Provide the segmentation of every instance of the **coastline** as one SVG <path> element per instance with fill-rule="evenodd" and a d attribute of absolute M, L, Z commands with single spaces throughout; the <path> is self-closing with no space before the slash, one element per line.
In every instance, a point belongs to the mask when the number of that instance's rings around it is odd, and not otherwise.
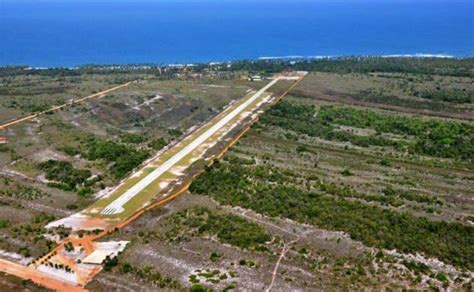
<path fill-rule="evenodd" d="M 216 66 L 241 62 L 279 61 L 294 62 L 325 60 L 341 60 L 359 58 L 365 59 L 376 58 L 391 58 L 395 59 L 399 58 L 408 59 L 467 59 L 474 58 L 474 55 L 466 55 L 464 56 L 451 54 L 421 53 L 415 53 L 413 54 L 386 54 L 380 55 L 376 54 L 372 55 L 319 55 L 309 56 L 297 55 L 275 56 L 264 56 L 248 59 L 240 59 L 220 61 L 197 62 L 167 63 L 152 62 L 146 63 L 87 63 L 71 66 L 31 66 L 27 64 L 0 64 L 0 68 L 19 67 L 24 67 L 25 70 L 45 70 L 59 68 L 74 70 L 81 69 L 89 67 L 94 68 L 102 68 L 105 70 L 120 70 L 125 68 L 128 70 L 145 70 L 157 68 L 179 68 L 199 66 L 201 65 L 208 66 Z"/>

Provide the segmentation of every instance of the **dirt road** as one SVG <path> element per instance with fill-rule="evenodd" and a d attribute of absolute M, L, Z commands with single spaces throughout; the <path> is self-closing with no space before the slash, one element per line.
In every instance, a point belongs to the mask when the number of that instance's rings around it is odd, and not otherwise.
<path fill-rule="evenodd" d="M 102 97 L 112 92 L 117 90 L 128 86 L 133 83 L 135 83 L 138 81 L 132 81 L 125 83 L 106 90 L 104 90 L 94 94 L 70 101 L 61 105 L 54 106 L 44 111 L 29 115 L 25 117 L 19 118 L 9 122 L 0 125 L 0 130 L 3 130 L 7 128 L 18 124 L 24 122 L 29 121 L 42 115 L 48 113 L 53 112 L 74 104 L 78 104 L 86 101 L 93 98 Z"/>

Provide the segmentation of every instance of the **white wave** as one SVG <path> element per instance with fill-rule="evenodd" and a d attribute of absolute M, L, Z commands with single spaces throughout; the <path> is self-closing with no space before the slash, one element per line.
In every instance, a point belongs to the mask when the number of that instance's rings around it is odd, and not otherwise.
<path fill-rule="evenodd" d="M 304 58 L 304 56 L 292 55 L 288 56 L 266 56 L 260 57 L 257 59 L 262 60 L 268 60 L 285 59 L 299 59 Z"/>
<path fill-rule="evenodd" d="M 456 56 L 445 54 L 431 54 L 421 53 L 417 53 L 415 54 L 397 54 L 387 55 L 383 55 L 380 57 L 389 58 L 453 58 Z"/>
<path fill-rule="evenodd" d="M 258 60 L 278 60 L 301 59 L 327 59 L 336 58 L 353 57 L 357 57 L 358 55 L 338 55 L 340 56 L 332 55 L 334 56 L 328 55 L 315 55 L 311 56 L 293 55 L 289 55 L 287 56 L 263 56 L 258 58 Z M 447 54 L 442 54 L 420 53 L 413 54 L 399 54 L 377 55 L 363 55 L 358 57 L 372 57 L 393 58 L 455 58 L 455 56 Z"/>
<path fill-rule="evenodd" d="M 335 56 L 325 55 L 327 56 L 323 55 L 318 55 L 314 56 L 309 56 L 305 58 L 312 59 L 328 59 L 335 58 Z"/>
<path fill-rule="evenodd" d="M 288 59 L 323 59 L 332 58 L 332 56 L 318 56 L 320 55 L 312 56 L 293 55 L 289 55 L 287 56 L 263 56 L 258 58 L 258 60 L 269 60 Z"/>

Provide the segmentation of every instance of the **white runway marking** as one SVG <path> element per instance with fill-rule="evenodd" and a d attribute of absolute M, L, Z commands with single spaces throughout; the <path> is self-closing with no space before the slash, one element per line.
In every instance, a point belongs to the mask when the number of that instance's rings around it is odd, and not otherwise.
<path fill-rule="evenodd" d="M 281 78 L 279 77 L 273 80 L 247 100 L 229 113 L 210 128 L 190 143 L 144 178 L 107 206 L 101 211 L 101 214 L 106 215 L 118 214 L 124 211 L 123 206 L 139 193 L 172 167 L 182 159 L 193 151 L 213 135 L 244 110 L 259 97 L 269 88 L 275 84 Z"/>

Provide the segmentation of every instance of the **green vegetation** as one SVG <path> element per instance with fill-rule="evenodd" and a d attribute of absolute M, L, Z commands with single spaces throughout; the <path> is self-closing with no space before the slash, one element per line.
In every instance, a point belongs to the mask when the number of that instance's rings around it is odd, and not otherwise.
<path fill-rule="evenodd" d="M 47 213 L 41 213 L 33 217 L 32 222 L 32 223 L 37 224 L 45 223 L 45 224 L 55 220 L 55 216 Z"/>
<path fill-rule="evenodd" d="M 380 165 L 388 167 L 390 167 L 392 163 L 391 162 L 389 158 L 385 157 L 380 161 Z"/>
<path fill-rule="evenodd" d="M 346 176 L 351 176 L 354 174 L 348 169 L 343 169 L 345 170 L 341 171 L 341 175 Z"/>
<path fill-rule="evenodd" d="M 397 249 L 403 252 L 421 252 L 429 256 L 434 256 L 446 262 L 459 266 L 472 269 L 474 261 L 474 228 L 455 223 L 450 223 L 439 221 L 433 221 L 428 219 L 364 204 L 360 202 L 325 196 L 314 192 L 305 191 L 287 184 L 283 175 L 277 173 L 274 168 L 259 165 L 253 168 L 236 164 L 216 163 L 194 181 L 190 189 L 193 193 L 207 195 L 226 205 L 239 206 L 255 210 L 260 213 L 274 217 L 284 217 L 304 223 L 309 223 L 320 227 L 349 233 L 353 239 L 361 241 L 368 245 L 388 249 Z"/>
<path fill-rule="evenodd" d="M 121 273 L 126 274 L 131 274 L 141 279 L 153 284 L 162 289 L 178 289 L 182 288 L 180 283 L 172 278 L 161 274 L 158 272 L 156 272 L 152 266 L 146 266 L 142 268 L 136 267 L 129 263 L 125 263 L 120 266 Z"/>
<path fill-rule="evenodd" d="M 319 189 L 327 194 L 330 194 L 342 198 L 354 198 L 361 199 L 367 202 L 377 202 L 383 205 L 389 205 L 395 207 L 400 207 L 407 201 L 409 201 L 434 205 L 443 205 L 443 201 L 438 198 L 431 196 L 416 193 L 415 191 L 397 190 L 389 186 L 382 190 L 382 194 L 378 195 L 368 194 L 355 191 L 349 186 L 339 186 L 334 183 L 318 182 Z"/>
<path fill-rule="evenodd" d="M 208 196 L 219 203 L 244 207 L 268 216 L 293 219 L 283 229 L 303 223 L 334 231 L 342 231 L 367 246 L 391 249 L 433 257 L 466 270 L 473 270 L 473 241 L 471 193 L 473 178 L 469 168 L 473 168 L 473 123 L 425 117 L 433 116 L 471 120 L 473 97 L 472 83 L 474 59 L 337 58 L 324 60 L 284 61 L 246 61 L 214 66 L 203 64 L 184 69 L 168 68 L 161 73 L 155 65 L 145 69 L 99 66 L 87 66 L 76 69 L 63 68 L 40 70 L 17 67 L 1 68 L 0 108 L 5 120 L 36 111 L 146 75 L 155 77 L 116 92 L 112 95 L 79 105 L 73 104 L 53 115 L 43 116 L 42 123 L 27 123 L 6 133 L 10 143 L 0 146 L 0 157 L 13 179 L 0 179 L 1 219 L 0 249 L 35 257 L 48 251 L 54 244 L 46 234 L 67 238 L 73 230 L 62 227 L 45 230 L 44 225 L 55 218 L 49 214 L 39 214 L 35 209 L 45 205 L 44 210 L 81 210 L 91 202 L 89 197 L 71 198 L 48 188 L 53 197 L 37 188 L 38 181 L 22 179 L 15 171 L 32 178 L 38 175 L 33 161 L 55 149 L 68 153 L 70 162 L 45 162 L 42 171 L 51 178 L 51 185 L 86 195 L 103 187 L 112 185 L 138 167 L 152 154 L 183 135 L 183 131 L 203 121 L 250 88 L 257 89 L 263 83 L 238 80 L 237 76 L 263 75 L 294 69 L 329 73 L 311 73 L 284 100 L 263 115 L 260 122 L 219 162 L 207 169 L 190 188 L 193 192 Z M 190 274 L 188 284 L 192 291 L 212 291 L 205 286 L 221 290 L 246 289 L 257 280 L 271 276 L 270 264 L 277 259 L 282 246 L 289 239 L 282 230 L 272 229 L 273 238 L 262 225 L 252 223 L 217 206 L 208 199 L 196 197 L 199 205 L 209 203 L 209 208 L 188 209 L 159 221 L 138 223 L 138 240 L 128 247 L 134 251 L 118 258 L 108 258 L 103 264 L 113 277 L 128 279 L 120 283 L 124 289 L 134 289 L 138 281 L 146 289 L 186 290 L 180 283 L 164 274 L 167 270 L 155 267 L 161 260 L 152 258 L 142 261 L 152 249 L 192 266 L 202 263 L 205 267 Z M 308 241 L 302 233 L 302 239 L 294 244 L 285 260 L 285 269 L 279 270 L 278 277 L 296 289 L 309 290 L 319 287 L 358 290 L 381 288 L 391 290 L 432 288 L 446 284 L 456 291 L 470 277 L 447 270 L 444 275 L 424 264 L 394 255 L 355 252 L 359 245 L 342 237 L 320 241 Z M 237 272 L 213 268 L 244 270 L 246 280 L 249 270 L 259 271 L 247 281 L 236 284 Z M 277 96 L 286 89 L 290 81 L 281 81 L 270 90 Z M 110 290 L 113 283 L 93 281 L 93 288 Z M 186 251 L 171 254 L 169 247 L 178 241 Z M 77 232 L 78 237 L 102 232 L 97 229 Z M 103 173 L 103 181 L 97 183 L 93 173 Z M 213 241 L 211 246 L 198 245 L 203 241 Z M 65 244 L 66 250 L 73 251 L 73 244 Z M 37 153 L 45 145 L 47 152 Z M 267 218 L 271 222 L 278 224 L 279 220 Z M 326 106 L 335 100 L 339 105 Z M 132 110 L 127 104 L 138 105 Z M 122 258 L 134 263 L 122 263 Z"/>
<path fill-rule="evenodd" d="M 426 99 L 438 101 L 442 101 L 456 103 L 474 103 L 474 92 L 473 90 L 449 89 L 442 89 L 438 88 L 437 90 L 426 91 L 416 94 L 421 97 Z"/>
<path fill-rule="evenodd" d="M 58 105 L 62 103 L 62 101 L 58 101 L 54 102 L 52 100 L 48 101 L 43 101 L 42 103 L 38 103 L 38 102 L 32 99 L 27 99 L 20 102 L 18 102 L 14 100 L 10 101 L 6 106 L 7 108 L 14 109 L 18 109 L 24 112 L 31 113 L 37 113 L 45 111 L 54 106 Z M 10 90 L 9 94 L 13 94 Z"/>
<path fill-rule="evenodd" d="M 213 291 L 212 289 L 205 287 L 199 284 L 193 284 L 190 289 L 191 292 L 209 292 Z"/>
<path fill-rule="evenodd" d="M 100 159 L 113 164 L 110 169 L 115 178 L 120 179 L 124 177 L 141 164 L 145 160 L 149 157 L 149 152 L 146 150 L 136 149 L 110 140 L 106 141 L 92 137 L 86 144 L 85 148 L 87 149 L 84 154 L 85 157 L 90 160 L 98 160 Z"/>
<path fill-rule="evenodd" d="M 380 146 L 397 146 L 397 142 L 373 135 L 367 136 L 360 136 L 343 131 L 336 131 L 335 127 L 326 121 L 324 122 L 313 106 L 295 105 L 285 101 L 283 101 L 261 116 L 261 120 L 264 125 L 276 126 L 299 133 L 322 138 L 328 140 L 332 140 L 344 142 L 350 142 L 355 145 L 363 147 L 367 147 L 371 145 Z"/>
<path fill-rule="evenodd" d="M 40 190 L 33 187 L 16 182 L 11 179 L 6 177 L 2 177 L 3 181 L 3 186 L 0 190 L 0 196 L 3 196 L 16 198 L 30 200 L 36 199 L 48 196 L 50 195 Z"/>
<path fill-rule="evenodd" d="M 17 160 L 21 158 L 21 156 L 19 156 L 15 150 L 16 149 L 13 149 L 4 144 L 0 144 L 0 153 L 9 153 L 10 157 L 10 160 L 13 161 Z"/>
<path fill-rule="evenodd" d="M 47 233 L 53 234 L 53 231 L 44 229 L 44 226 L 51 221 L 55 220 L 55 216 L 47 213 L 38 213 L 28 221 L 22 222 L 19 224 L 14 224 L 6 220 L 1 220 L 2 231 L 6 232 L 10 237 L 16 238 L 17 242 L 24 242 L 25 244 L 17 244 L 11 245 L 6 242 L 0 241 L 0 245 L 3 243 L 7 245 L 2 245 L 2 249 L 11 250 L 20 253 L 25 257 L 29 257 L 33 255 L 37 256 L 48 252 L 55 244 L 55 242 L 48 239 L 43 235 Z M 27 247 L 26 243 L 29 243 Z"/>
<path fill-rule="evenodd" d="M 114 267 L 118 265 L 118 261 L 117 257 L 111 257 L 107 255 L 102 264 L 103 264 L 104 270 L 107 271 L 111 271 Z"/>
<path fill-rule="evenodd" d="M 147 141 L 147 137 L 143 135 L 130 133 L 126 133 L 122 135 L 121 134 L 120 140 L 121 138 L 121 142 L 126 143 L 135 144 L 139 144 L 144 142 Z"/>
<path fill-rule="evenodd" d="M 474 161 L 474 124 L 450 121 L 434 120 L 436 119 L 425 120 L 421 118 L 382 114 L 367 110 L 362 110 L 346 107 L 322 106 L 318 112 L 313 106 L 301 105 L 296 105 L 286 101 L 282 101 L 262 116 L 261 120 L 263 124 L 276 126 L 303 134 L 320 137 L 327 140 L 350 142 L 356 145 L 366 147 L 370 145 L 381 146 L 391 146 L 401 151 L 408 151 L 412 153 L 447 158 Z M 408 140 L 393 140 L 376 135 L 362 136 L 343 131 L 336 131 L 334 124 L 338 125 L 373 129 L 378 133 L 388 133 L 406 136 L 413 136 L 414 141 Z"/>
<path fill-rule="evenodd" d="M 348 126 L 364 128 L 371 128 L 380 133 L 391 133 L 401 135 L 408 135 L 415 136 L 416 142 L 408 146 L 408 150 L 414 153 L 441 157 L 461 159 L 474 159 L 474 125 L 469 123 L 446 121 L 432 119 L 426 120 L 419 118 L 380 114 L 373 111 L 365 110 L 361 110 L 345 107 L 322 107 L 318 115 L 323 123 L 325 122 Z"/>
<path fill-rule="evenodd" d="M 91 177 L 91 173 L 90 170 L 84 169 L 75 169 L 69 161 L 48 160 L 39 164 L 38 166 L 40 170 L 46 173 L 46 179 L 54 181 L 48 184 L 50 185 L 68 191 L 73 191 L 78 190 L 80 194 L 87 194 L 91 192 L 84 188 L 80 190 L 79 186 L 87 185 L 87 179 Z"/>
<path fill-rule="evenodd" d="M 69 210 L 75 210 L 79 207 L 75 204 L 69 204 L 65 207 Z"/>
<path fill-rule="evenodd" d="M 257 263 L 253 260 L 246 259 L 242 259 L 240 260 L 239 261 L 239 265 L 241 266 L 256 267 L 257 265 Z"/>
<path fill-rule="evenodd" d="M 394 58 L 372 57 L 361 58 L 359 57 L 341 57 L 316 60 L 308 60 L 291 63 L 289 61 L 281 60 L 243 61 L 233 63 L 232 67 L 227 70 L 237 71 L 242 70 L 254 72 L 262 72 L 271 73 L 280 72 L 288 69 L 310 71 L 341 73 L 365 73 L 378 72 L 401 73 L 430 74 L 474 77 L 474 58 L 454 59 L 426 58 Z"/>
<path fill-rule="evenodd" d="M 168 238 L 177 240 L 189 233 L 193 233 L 200 235 L 216 236 L 221 242 L 233 245 L 245 249 L 256 249 L 260 250 L 264 249 L 264 244 L 272 239 L 271 237 L 262 226 L 248 221 L 238 216 L 227 214 L 220 214 L 203 207 L 182 211 L 173 216 L 173 229 L 166 233 Z"/>
<path fill-rule="evenodd" d="M 408 191 L 395 189 L 390 186 L 388 186 L 382 191 L 384 196 L 394 198 L 398 197 L 398 198 L 410 201 L 414 201 L 415 202 L 432 204 L 443 205 L 443 201 L 440 199 L 435 197 L 422 194 L 419 194 L 414 191 Z"/>
<path fill-rule="evenodd" d="M 148 143 L 148 147 L 149 147 L 156 151 L 159 150 L 160 150 L 168 144 L 166 140 L 163 138 L 157 138 L 159 139 L 152 140 L 152 141 Z"/>
<path fill-rule="evenodd" d="M 268 166 L 256 165 L 254 160 L 241 159 L 231 155 L 226 155 L 224 158 L 229 165 L 232 165 L 232 171 L 239 175 L 253 179 L 260 180 L 264 180 L 268 177 L 269 183 L 278 183 L 287 185 L 291 184 L 303 187 L 303 181 L 305 185 L 310 184 L 327 194 L 342 198 L 354 198 L 363 200 L 367 202 L 377 202 L 383 205 L 390 205 L 396 207 L 400 207 L 407 201 L 411 201 L 442 205 L 443 203 L 440 199 L 417 193 L 413 191 L 397 190 L 390 187 L 385 188 L 380 195 L 357 192 L 351 186 L 343 185 L 338 185 L 333 182 L 326 182 L 313 175 L 307 176 L 284 169 L 273 166 Z M 346 169 L 339 174 L 343 175 L 355 175 Z M 234 184 L 239 182 L 235 179 Z"/>
<path fill-rule="evenodd" d="M 431 269 L 425 264 L 417 262 L 411 261 L 403 261 L 402 264 L 406 266 L 409 269 L 417 274 L 429 274 L 431 271 Z"/>
<path fill-rule="evenodd" d="M 64 245 L 64 249 L 68 252 L 73 252 L 74 250 L 74 246 L 72 242 L 68 242 Z"/>
<path fill-rule="evenodd" d="M 121 135 L 119 142 L 111 139 L 107 140 L 91 134 L 80 135 L 80 134 L 73 135 L 71 140 L 75 143 L 68 142 L 57 149 L 71 156 L 79 155 L 91 161 L 103 161 L 109 164 L 110 174 L 116 179 L 122 179 L 137 167 L 144 161 L 149 158 L 152 151 L 156 151 L 161 149 L 168 144 L 164 138 L 160 138 L 149 141 L 147 136 L 139 134 L 126 133 Z"/>
<path fill-rule="evenodd" d="M 172 128 L 168 129 L 168 134 L 171 136 L 175 137 L 179 137 L 183 135 L 183 133 L 180 129 L 176 128 Z"/>
<path fill-rule="evenodd" d="M 197 274 L 193 274 L 189 276 L 189 281 L 194 285 L 192 286 L 196 285 L 202 281 L 200 280 L 205 280 L 205 282 L 214 284 L 218 284 L 222 281 L 229 280 L 227 279 L 233 278 L 237 275 L 235 271 L 231 271 L 227 273 L 225 272 L 221 272 L 221 271 L 217 269 L 211 270 L 212 269 L 207 269 L 204 271 L 200 270 L 196 270 L 195 273 Z M 234 281 L 231 285 L 236 284 Z M 209 289 L 207 290 L 204 291 L 213 291 Z"/>
<path fill-rule="evenodd" d="M 440 281 L 444 283 L 449 281 L 448 277 L 444 274 L 444 273 L 440 272 L 436 274 L 435 278 Z"/>
<path fill-rule="evenodd" d="M 74 68 L 59 67 L 51 68 L 31 68 L 27 66 L 0 66 L 0 77 L 9 77 L 25 75 L 34 76 L 43 76 L 59 78 L 66 77 L 75 77 L 92 74 L 100 75 L 119 74 L 125 75 L 129 73 L 139 73 L 150 72 L 148 73 L 158 72 L 158 67 L 151 65 L 147 67 L 150 69 L 138 69 L 136 65 L 131 64 L 129 65 L 121 65 L 119 70 L 115 66 L 101 65 L 85 65 Z M 123 79 L 123 82 L 132 80 L 134 79 Z"/>
<path fill-rule="evenodd" d="M 0 144 L 0 153 L 4 153 L 9 151 L 11 149 L 8 147 L 4 144 Z"/>
<path fill-rule="evenodd" d="M 10 226 L 10 224 L 9 220 L 4 219 L 0 219 L 0 229 L 6 228 Z"/>
<path fill-rule="evenodd" d="M 219 253 L 215 252 L 212 252 L 209 258 L 212 262 L 218 261 L 217 260 L 222 258 L 223 255 Z"/>
<path fill-rule="evenodd" d="M 430 74 L 473 77 L 474 58 L 413 58 L 355 57 L 341 57 L 339 58 L 332 58 L 312 60 L 300 60 L 296 62 L 293 60 L 278 60 L 234 61 L 230 67 L 221 67 L 220 69 L 234 72 L 239 71 L 261 72 L 264 75 L 289 70 L 297 70 L 327 72 L 342 73 L 349 73 L 353 72 L 364 73 L 378 72 L 399 73 Z M 73 69 L 65 68 L 32 69 L 25 66 L 12 66 L 0 67 L 0 77 L 7 77 L 18 76 L 27 74 L 33 76 L 49 76 L 54 77 L 77 76 L 88 74 L 98 74 L 102 75 L 115 74 L 121 74 L 126 76 L 127 73 L 133 73 L 161 75 L 161 78 L 168 78 L 180 70 L 176 68 L 169 68 L 165 71 L 161 71 L 159 67 L 155 65 L 148 65 L 140 69 L 134 64 L 128 65 L 121 65 L 119 70 L 113 66 L 99 65 L 86 65 Z M 207 70 L 214 70 L 213 65 L 203 64 L 198 64 L 195 66 L 186 68 L 190 73 L 203 72 Z M 124 83 L 127 80 L 122 78 Z"/>

